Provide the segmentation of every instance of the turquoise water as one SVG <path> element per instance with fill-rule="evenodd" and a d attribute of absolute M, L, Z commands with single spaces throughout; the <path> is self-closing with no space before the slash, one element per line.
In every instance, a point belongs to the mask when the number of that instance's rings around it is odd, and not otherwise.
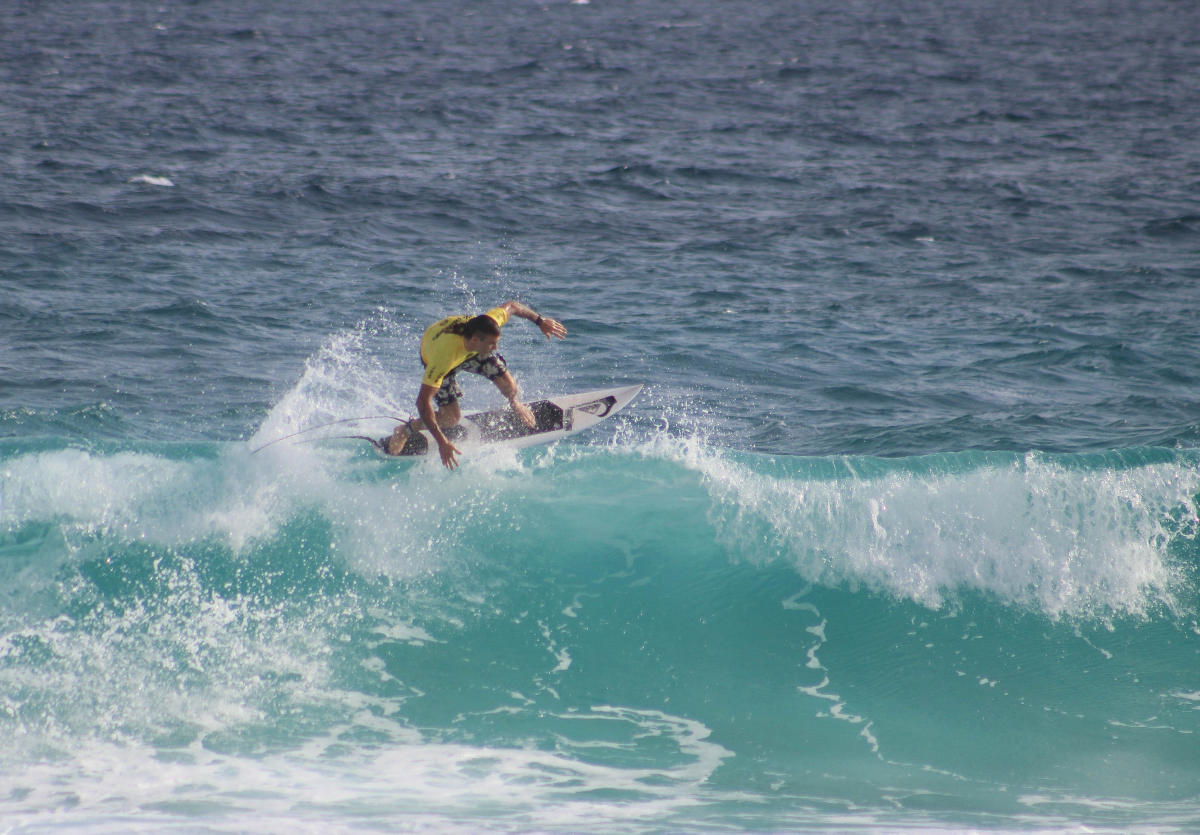
<path fill-rule="evenodd" d="M 7 818 L 22 825 L 242 828 L 300 826 L 567 831 L 919 827 L 1187 829 L 1195 825 L 1198 640 L 1195 599 L 1197 462 L 1195 454 L 1149 449 L 1099 455 L 960 453 L 907 459 L 774 457 L 722 451 L 664 435 L 636 441 L 628 424 L 613 443 L 477 454 L 453 477 L 425 464 L 387 463 L 344 442 L 252 456 L 243 444 L 213 443 L 10 450 L 5 457 L 3 663 Z"/>
<path fill-rule="evenodd" d="M 1188 832 L 1200 828 L 1200 400 L 1197 273 L 1197 10 L 1175 4 L 798 3 L 346 3 L 138 3 L 93 0 L 0 9 L 0 565 L 0 818 L 11 831 L 430 831 L 434 832 L 991 831 Z M 469 450 L 453 474 L 431 461 L 388 461 L 337 435 L 350 417 L 410 414 L 420 370 L 415 341 L 433 319 L 512 298 L 564 321 L 570 337 L 550 345 L 522 321 L 506 327 L 502 349 L 529 397 L 644 382 L 638 400 L 596 429 L 553 447 Z M 496 406 L 496 392 L 466 380 L 467 409 Z M 382 435 L 390 419 L 352 424 Z"/>

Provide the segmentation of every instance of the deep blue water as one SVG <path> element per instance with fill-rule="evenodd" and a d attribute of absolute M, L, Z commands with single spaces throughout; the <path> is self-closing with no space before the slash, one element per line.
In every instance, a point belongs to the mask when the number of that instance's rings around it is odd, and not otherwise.
<path fill-rule="evenodd" d="M 1200 334 L 1200 6 L 1169 2 L 607 2 L 78 2 L 11 3 L 0 10 L 0 816 L 14 831 L 701 831 L 986 830 L 1193 831 L 1200 826 Z M 431 320 L 516 298 L 564 321 L 569 339 L 549 345 L 524 321 L 506 327 L 503 350 L 529 396 L 644 382 L 640 399 L 602 428 L 553 448 L 469 451 L 455 474 L 428 462 L 385 462 L 345 440 L 255 447 L 328 420 L 411 412 L 420 370 L 415 341 Z M 466 380 L 467 409 L 496 405 L 495 392 Z"/>

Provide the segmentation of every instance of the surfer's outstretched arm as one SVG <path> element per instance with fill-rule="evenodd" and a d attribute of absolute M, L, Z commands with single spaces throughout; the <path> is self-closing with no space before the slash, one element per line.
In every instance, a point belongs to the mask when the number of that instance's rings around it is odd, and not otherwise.
<path fill-rule="evenodd" d="M 511 315 L 526 319 L 536 324 L 549 341 L 550 337 L 565 338 L 567 330 L 560 322 L 552 318 L 543 316 L 522 303 L 515 301 L 509 301 L 501 306 Z"/>

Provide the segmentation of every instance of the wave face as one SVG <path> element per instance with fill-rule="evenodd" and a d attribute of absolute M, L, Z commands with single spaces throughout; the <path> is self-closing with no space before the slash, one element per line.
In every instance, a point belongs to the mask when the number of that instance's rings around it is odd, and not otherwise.
<path fill-rule="evenodd" d="M 18 825 L 57 811 L 78 825 L 113 826 L 136 808 L 135 828 L 188 820 L 211 828 L 304 826 L 318 819 L 369 829 L 401 816 L 416 829 L 580 831 L 899 826 L 1163 827 L 1200 825 L 1197 547 L 1199 478 L 1196 453 L 1152 448 L 1093 455 L 966 453 L 897 459 L 765 457 L 645 431 L 626 421 L 611 444 L 477 452 L 453 475 L 428 462 L 386 462 L 348 442 L 275 446 L 254 455 L 244 443 L 150 444 L 78 449 L 12 441 L 1 457 L 0 563 L 6 599 L 0 626 L 0 815 Z"/>

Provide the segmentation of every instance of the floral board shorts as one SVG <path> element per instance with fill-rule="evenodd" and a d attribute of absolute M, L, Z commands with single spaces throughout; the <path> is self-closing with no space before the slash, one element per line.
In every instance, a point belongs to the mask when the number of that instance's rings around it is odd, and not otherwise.
<path fill-rule="evenodd" d="M 440 386 L 434 397 L 434 403 L 439 408 L 456 402 L 464 395 L 455 378 L 458 372 L 463 371 L 480 375 L 489 380 L 493 380 L 507 373 L 507 366 L 504 357 L 497 353 L 493 353 L 488 356 L 481 358 L 477 356 L 467 359 L 444 377 Z"/>

